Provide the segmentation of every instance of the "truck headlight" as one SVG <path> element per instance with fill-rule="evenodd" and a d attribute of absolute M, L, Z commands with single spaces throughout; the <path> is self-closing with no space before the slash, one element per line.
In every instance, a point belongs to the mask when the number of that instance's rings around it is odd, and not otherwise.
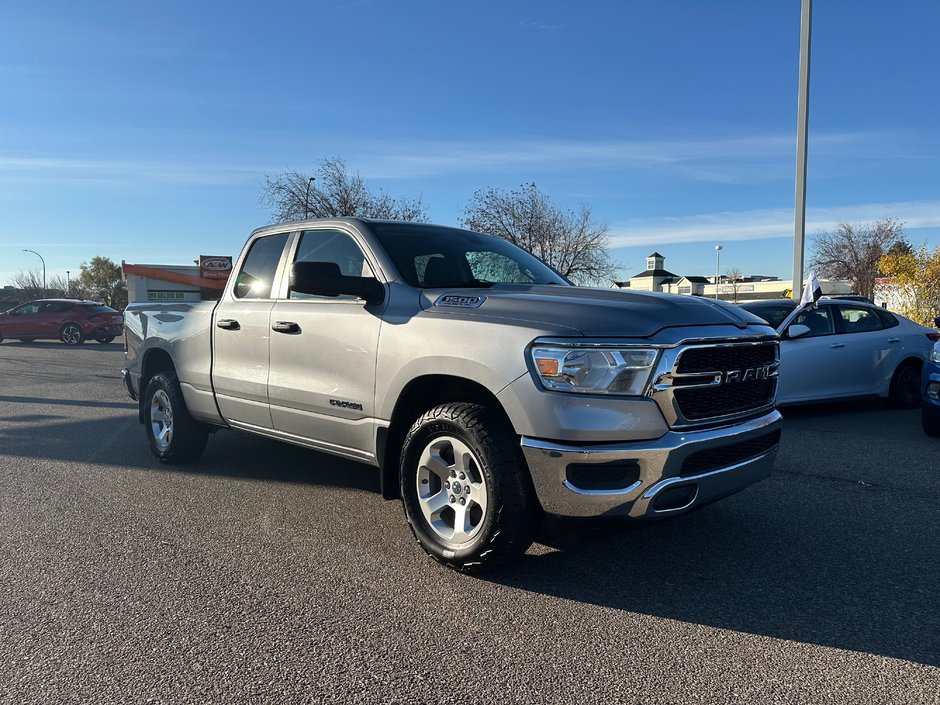
<path fill-rule="evenodd" d="M 534 368 L 543 386 L 549 390 L 591 394 L 642 395 L 645 391 L 658 357 L 658 349 L 624 347 L 620 348 L 570 347 L 546 345 L 537 345 L 530 350 Z"/>
<path fill-rule="evenodd" d="M 935 345 L 932 349 L 929 354 L 929 360 L 933 362 L 940 362 L 940 346 Z"/>

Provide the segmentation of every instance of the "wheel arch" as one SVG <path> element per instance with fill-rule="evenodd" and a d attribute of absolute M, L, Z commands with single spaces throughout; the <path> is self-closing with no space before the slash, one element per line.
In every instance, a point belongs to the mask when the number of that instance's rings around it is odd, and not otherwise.
<path fill-rule="evenodd" d="M 417 377 L 404 387 L 395 404 L 389 427 L 378 428 L 376 439 L 376 455 L 379 465 L 381 494 L 386 499 L 399 499 L 399 461 L 405 436 L 417 418 L 430 409 L 441 404 L 460 401 L 484 405 L 500 416 L 511 430 L 513 427 L 508 415 L 493 392 L 478 382 L 457 376 L 434 374 Z"/>
<path fill-rule="evenodd" d="M 139 420 L 142 425 L 145 421 L 144 414 L 145 393 L 150 382 L 154 376 L 163 372 L 170 371 L 177 373 L 171 356 L 167 351 L 161 348 L 152 348 L 145 353 L 141 365 L 141 372 L 139 384 Z"/>

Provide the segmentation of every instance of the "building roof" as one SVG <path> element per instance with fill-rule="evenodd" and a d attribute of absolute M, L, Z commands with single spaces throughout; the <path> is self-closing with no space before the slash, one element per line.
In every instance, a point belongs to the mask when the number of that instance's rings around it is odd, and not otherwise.
<path fill-rule="evenodd" d="M 683 278 L 692 283 L 698 283 L 707 284 L 712 283 L 711 280 L 706 277 L 702 276 L 697 276 L 693 275 L 689 276 L 688 275 Z"/>
<path fill-rule="evenodd" d="M 678 277 L 678 275 L 663 269 L 654 269 L 652 270 L 648 270 L 632 276 L 631 279 L 636 278 L 672 277 Z"/>
<path fill-rule="evenodd" d="M 657 252 L 651 253 L 653 254 L 648 255 L 648 258 L 656 257 L 665 259 L 664 258 L 664 256 Z"/>
<path fill-rule="evenodd" d="M 201 288 L 225 289 L 227 279 L 217 279 L 205 278 L 185 274 L 162 267 L 151 265 L 136 265 L 122 262 L 122 268 L 125 279 L 130 274 L 136 275 L 159 280 Z M 194 269 L 198 271 L 196 267 L 180 266 L 172 269 Z"/>

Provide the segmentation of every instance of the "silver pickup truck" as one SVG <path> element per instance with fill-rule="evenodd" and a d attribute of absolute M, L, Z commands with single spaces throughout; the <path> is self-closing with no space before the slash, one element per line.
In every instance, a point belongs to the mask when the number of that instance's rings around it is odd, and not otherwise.
<path fill-rule="evenodd" d="M 195 461 L 203 452 L 210 432 L 222 428 L 238 429 L 378 466 L 382 495 L 400 499 L 416 539 L 433 558 L 462 571 L 480 571 L 527 549 L 542 511 L 565 516 L 652 519 L 676 515 L 740 490 L 769 475 L 779 442 L 781 418 L 774 406 L 778 360 L 777 335 L 761 320 L 736 307 L 704 298 L 576 287 L 534 256 L 502 239 L 442 226 L 344 218 L 284 224 L 258 229 L 249 237 L 220 301 L 189 304 L 136 304 L 126 309 L 126 388 L 139 403 L 139 415 L 155 457 L 166 463 Z"/>

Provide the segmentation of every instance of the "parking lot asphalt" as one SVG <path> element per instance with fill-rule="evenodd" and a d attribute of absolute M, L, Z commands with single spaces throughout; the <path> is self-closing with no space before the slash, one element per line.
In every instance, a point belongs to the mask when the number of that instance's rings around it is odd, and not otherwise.
<path fill-rule="evenodd" d="M 56 343 L 0 344 L 0 703 L 293 703 L 312 702 L 624 703 L 940 703 L 940 442 L 922 435 L 917 414 L 869 402 L 786 409 L 782 446 L 772 478 L 707 508 L 670 521 L 638 527 L 548 522 L 538 543 L 515 564 L 479 579 L 450 572 L 427 559 L 410 535 L 399 504 L 379 498 L 377 473 L 369 467 L 230 431 L 213 434 L 201 463 L 183 468 L 163 467 L 153 459 L 120 380 L 121 342 L 68 348 Z"/>

